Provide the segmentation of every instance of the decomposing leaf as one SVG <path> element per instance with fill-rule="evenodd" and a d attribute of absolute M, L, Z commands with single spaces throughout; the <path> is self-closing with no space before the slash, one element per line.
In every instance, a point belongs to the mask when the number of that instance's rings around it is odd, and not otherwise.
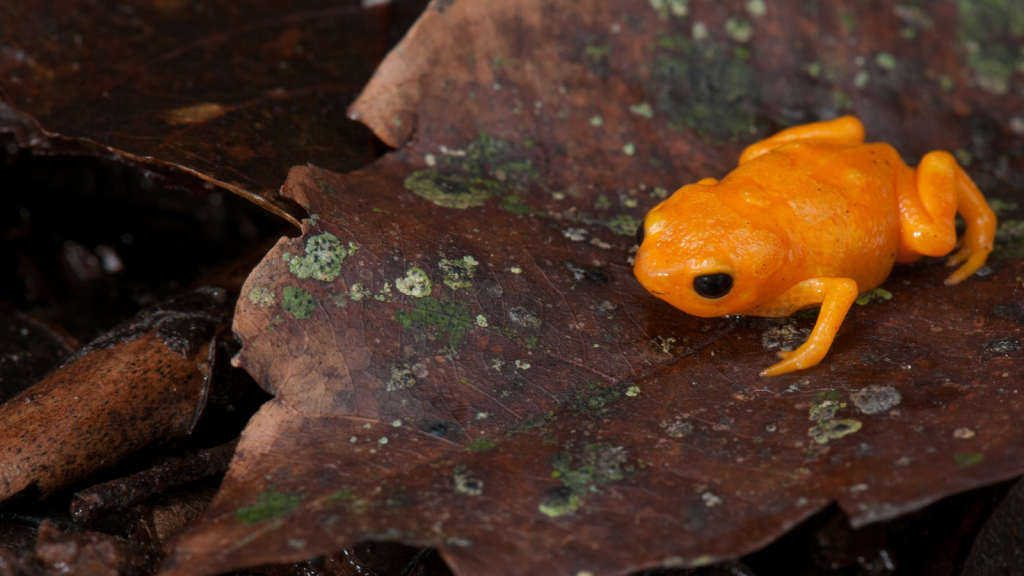
<path fill-rule="evenodd" d="M 349 170 L 365 164 L 373 156 L 369 131 L 346 118 L 345 109 L 380 60 L 385 13 L 380 9 L 366 9 L 357 1 L 304 0 L 297 2 L 204 2 L 131 0 L 113 7 L 66 0 L 55 2 L 6 2 L 0 5 L 0 130 L 16 132 L 24 146 L 74 140 L 109 151 L 162 172 L 175 167 L 242 195 L 295 222 L 301 210 L 276 193 L 290 166 L 311 162 L 337 170 Z"/>
<path fill-rule="evenodd" d="M 164 575 L 211 574 L 240 566 L 305 558 L 368 539 L 437 546 L 457 574 L 622 574 L 654 566 L 696 566 L 756 549 L 834 500 L 857 525 L 890 518 L 949 494 L 1024 473 L 1020 279 L 1024 273 L 1017 240 L 1005 233 L 985 273 L 957 287 L 941 286 L 947 270 L 933 261 L 898 269 L 883 287 L 892 298 L 870 299 L 853 311 L 825 362 L 807 371 L 769 379 L 758 378 L 781 322 L 750 319 L 700 319 L 687 316 L 646 294 L 630 276 L 631 236 L 644 212 L 678 185 L 728 171 L 745 143 L 781 125 L 857 111 L 873 139 L 887 140 L 915 159 L 930 149 L 954 149 L 988 195 L 1004 204 L 1003 221 L 1014 222 L 1012 184 L 1021 181 L 1020 139 L 1009 130 L 1022 97 L 986 83 L 957 50 L 971 39 L 974 8 L 947 3 L 909 14 L 895 5 L 701 2 L 555 3 L 536 0 L 436 3 L 384 65 L 353 109 L 387 142 L 408 148 L 348 177 L 315 167 L 294 168 L 283 192 L 311 210 L 301 238 L 281 242 L 247 280 L 234 325 L 245 344 L 238 361 L 276 397 L 250 423 L 223 485 L 204 520 L 179 540 Z M 783 320 L 796 335 L 814 320 Z M 880 34 L 899 22 L 914 35 Z"/>
<path fill-rule="evenodd" d="M 8 305 L 0 304 L 0 350 L 4 351 L 0 359 L 0 402 L 5 401 L 38 380 L 77 349 L 79 345 L 76 339 L 57 328 L 26 314 L 17 311 Z"/>
<path fill-rule="evenodd" d="M 962 576 L 995 576 L 1003 574 L 1012 574 L 1024 565 L 1024 532 L 1020 529 L 1024 521 L 1024 481 L 1016 483 L 993 513 L 979 534 L 964 566 Z"/>
<path fill-rule="evenodd" d="M 35 553 L 37 565 L 43 567 L 43 573 L 86 574 L 93 576 L 140 576 L 150 573 L 159 559 L 142 544 L 102 533 L 90 532 L 67 533 L 46 520 L 40 527 Z"/>
<path fill-rule="evenodd" d="M 228 320 L 232 297 L 224 288 L 201 288 L 148 310 L 78 351 L 66 364 L 0 407 L 0 500 L 4 500 L 33 484 L 46 494 L 109 464 L 154 440 L 177 437 L 189 433 L 206 404 L 215 332 Z"/>

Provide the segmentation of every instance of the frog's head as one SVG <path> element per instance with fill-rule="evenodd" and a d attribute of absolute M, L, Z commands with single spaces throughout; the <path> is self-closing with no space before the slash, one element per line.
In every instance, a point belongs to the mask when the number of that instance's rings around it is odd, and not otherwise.
<path fill-rule="evenodd" d="M 650 211 L 637 231 L 639 248 L 634 269 L 635 276 L 647 290 L 685 312 L 702 317 L 709 317 L 741 313 L 776 296 L 774 277 L 781 271 L 786 253 L 783 243 L 777 235 L 764 227 L 758 227 L 752 218 L 744 218 L 721 203 L 705 184 L 695 184 L 684 187 Z"/>

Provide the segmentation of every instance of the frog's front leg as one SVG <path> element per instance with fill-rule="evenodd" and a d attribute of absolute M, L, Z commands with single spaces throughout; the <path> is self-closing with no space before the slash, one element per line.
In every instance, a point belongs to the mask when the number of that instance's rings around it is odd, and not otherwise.
<path fill-rule="evenodd" d="M 800 142 L 827 144 L 854 145 L 863 143 L 865 135 L 862 123 L 856 118 L 852 116 L 845 116 L 832 120 L 807 124 L 786 129 L 768 138 L 748 146 L 741 155 L 739 163 L 741 165 L 786 144 Z"/>
<path fill-rule="evenodd" d="M 750 311 L 754 315 L 774 316 L 781 312 L 791 312 L 820 304 L 820 313 L 808 340 L 793 352 L 778 352 L 783 361 L 773 365 L 761 372 L 761 376 L 773 376 L 810 367 L 818 364 L 829 350 L 836 334 L 848 311 L 858 294 L 858 287 L 854 280 L 846 278 L 826 278 L 808 279 L 792 287 L 774 301 Z"/>

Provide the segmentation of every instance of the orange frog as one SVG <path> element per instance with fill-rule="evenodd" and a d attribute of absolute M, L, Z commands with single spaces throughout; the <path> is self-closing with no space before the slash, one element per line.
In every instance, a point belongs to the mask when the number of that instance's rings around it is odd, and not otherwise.
<path fill-rule="evenodd" d="M 947 260 L 950 266 L 960 266 L 944 283 L 957 284 L 978 270 L 992 251 L 996 217 L 978 189 L 949 153 L 938 151 L 927 154 L 916 169 L 907 166 L 893 147 L 883 143 L 864 143 L 864 129 L 859 120 L 851 116 L 787 129 L 744 150 L 737 168 L 719 182 L 711 177 L 683 187 L 649 212 L 636 234 L 640 246 L 633 272 L 647 290 L 685 312 L 704 318 L 732 314 L 782 318 L 802 309 L 821 307 L 810 338 L 795 351 L 778 353 L 783 360 L 761 372 L 761 376 L 773 376 L 817 365 L 828 351 L 845 316 L 858 294 L 878 286 L 887 278 L 895 262 L 909 263 L 923 255 L 940 256 L 950 253 L 956 245 L 955 216 L 958 211 L 968 223 L 960 249 Z"/>

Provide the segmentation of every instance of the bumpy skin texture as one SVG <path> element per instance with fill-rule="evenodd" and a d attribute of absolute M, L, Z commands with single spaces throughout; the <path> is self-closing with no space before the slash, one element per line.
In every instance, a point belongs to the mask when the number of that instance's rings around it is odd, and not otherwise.
<path fill-rule="evenodd" d="M 996 217 L 977 188 L 948 152 L 930 152 L 916 169 L 908 167 L 892 147 L 883 143 L 864 143 L 864 128 L 858 119 L 849 116 L 830 121 L 793 127 L 748 147 L 741 156 L 739 166 L 720 182 L 710 177 L 685 187 L 647 213 L 634 271 L 643 287 L 685 312 L 703 317 L 733 314 L 779 318 L 807 308 L 822 308 L 809 340 L 793 352 L 779 352 L 782 361 L 761 372 L 763 376 L 777 375 L 817 365 L 827 352 L 847 312 L 857 295 L 883 283 L 896 262 L 909 263 L 922 256 L 946 256 L 956 247 L 955 216 L 958 210 L 968 224 L 959 249 L 947 262 L 959 267 L 945 282 L 955 285 L 979 270 L 992 250 Z M 731 290 L 719 297 L 702 297 L 694 283 L 697 277 L 726 273 L 732 280 Z"/>

